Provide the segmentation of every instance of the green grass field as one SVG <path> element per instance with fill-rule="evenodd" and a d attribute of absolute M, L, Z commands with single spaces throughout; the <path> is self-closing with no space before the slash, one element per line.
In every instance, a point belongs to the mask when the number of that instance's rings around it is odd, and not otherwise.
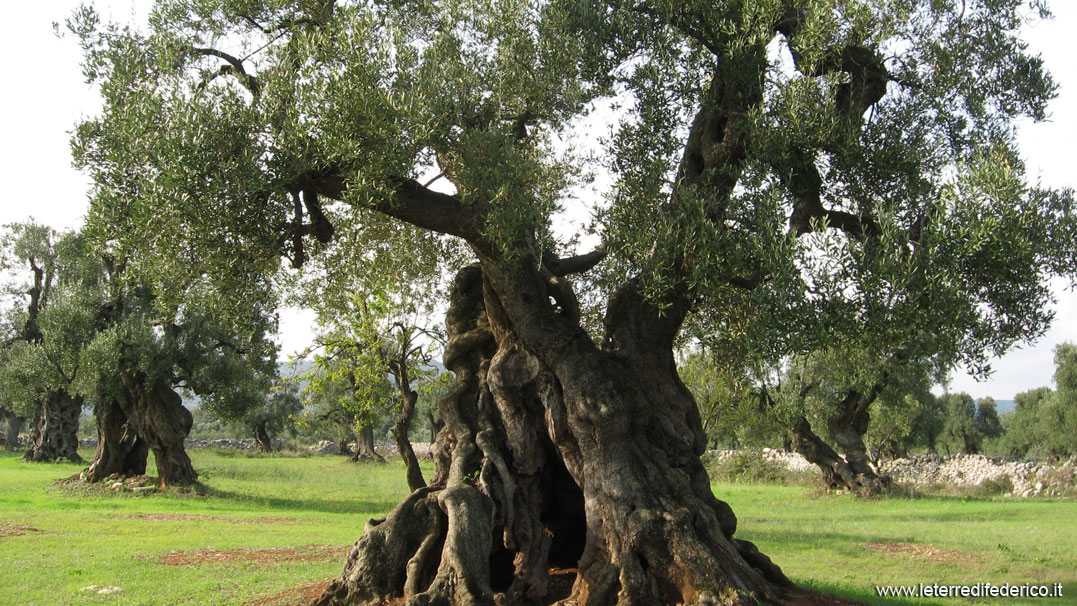
<path fill-rule="evenodd" d="M 350 464 L 341 457 L 250 458 L 197 449 L 190 454 L 210 495 L 156 494 L 146 495 L 90 494 L 51 487 L 55 480 L 77 473 L 79 465 L 25 464 L 10 453 L 0 453 L 0 605 L 264 605 L 285 603 L 269 598 L 340 573 L 345 548 L 357 538 L 366 520 L 386 511 L 407 493 L 402 465 Z M 740 518 L 738 536 L 752 540 L 795 580 L 823 591 L 876 604 L 1077 604 L 1077 502 L 936 498 L 862 500 L 800 487 L 716 484 L 715 493 L 730 503 Z M 1000 598 L 973 600 L 956 598 L 912 599 L 875 598 L 874 584 L 1063 583 L 1064 598 L 1029 600 Z M 102 587 L 123 588 L 115 593 L 98 594 Z"/>

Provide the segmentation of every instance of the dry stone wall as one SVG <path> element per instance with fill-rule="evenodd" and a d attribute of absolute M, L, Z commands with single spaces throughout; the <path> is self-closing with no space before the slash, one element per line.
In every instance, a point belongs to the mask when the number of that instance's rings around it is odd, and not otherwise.
<path fill-rule="evenodd" d="M 890 475 L 896 483 L 914 486 L 932 486 L 943 485 L 973 487 L 989 482 L 1005 487 L 1012 486 L 1010 494 L 1020 497 L 1044 496 L 1049 497 L 1077 496 L 1077 457 L 1055 463 L 1010 461 L 978 455 L 919 455 L 883 462 L 877 471 Z M 792 471 L 817 471 L 818 469 L 799 454 L 764 447 L 760 453 L 763 459 L 777 463 Z M 738 454 L 736 450 L 715 450 L 708 453 L 714 460 L 721 461 Z"/>

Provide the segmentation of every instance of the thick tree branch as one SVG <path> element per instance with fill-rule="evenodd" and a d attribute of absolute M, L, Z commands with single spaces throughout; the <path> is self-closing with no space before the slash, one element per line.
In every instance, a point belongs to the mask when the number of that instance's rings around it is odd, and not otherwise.
<path fill-rule="evenodd" d="M 376 203 L 371 209 L 427 230 L 460 237 L 477 246 L 482 246 L 484 241 L 481 231 L 482 218 L 479 213 L 465 206 L 458 196 L 437 192 L 410 178 L 398 178 L 395 183 L 392 197 Z M 313 193 L 341 201 L 345 197 L 348 186 L 347 180 L 337 167 L 323 170 L 306 172 L 297 181 Z"/>
<path fill-rule="evenodd" d="M 605 245 L 599 245 L 596 249 L 588 253 L 562 259 L 551 253 L 547 252 L 542 255 L 542 263 L 554 276 L 563 277 L 572 274 L 585 272 L 591 269 L 607 257 L 608 252 Z"/>
<path fill-rule="evenodd" d="M 794 199 L 793 210 L 789 219 L 790 231 L 797 236 L 816 231 L 822 223 L 827 227 L 841 230 L 856 240 L 862 240 L 871 235 L 878 235 L 882 229 L 872 217 L 859 217 L 849 212 L 826 209 L 822 203 L 822 179 L 810 153 L 798 150 L 793 150 L 783 155 L 773 154 L 775 171 L 789 189 Z M 783 158 L 787 162 L 783 165 L 778 158 Z"/>
<path fill-rule="evenodd" d="M 253 75 L 248 73 L 243 66 L 242 60 L 217 49 L 196 47 L 191 49 L 195 54 L 208 57 L 215 57 L 223 60 L 228 63 L 222 66 L 201 83 L 200 90 L 206 86 L 217 77 L 224 75 L 232 75 L 257 99 L 260 94 L 260 85 L 258 79 Z"/>
<path fill-rule="evenodd" d="M 836 110 L 850 121 L 859 121 L 865 112 L 885 95 L 887 84 L 894 79 L 886 68 L 883 60 L 875 50 L 854 44 L 832 49 L 819 60 L 809 63 L 798 50 L 795 39 L 802 25 L 804 14 L 803 8 L 790 6 L 775 25 L 775 30 L 785 37 L 796 68 L 806 76 L 817 77 L 838 71 L 848 73 L 850 80 L 838 86 L 835 98 Z"/>

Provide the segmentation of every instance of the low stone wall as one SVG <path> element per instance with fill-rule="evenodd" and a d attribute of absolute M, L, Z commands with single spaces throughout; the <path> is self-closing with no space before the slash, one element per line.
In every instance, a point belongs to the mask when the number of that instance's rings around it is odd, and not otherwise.
<path fill-rule="evenodd" d="M 803 472 L 819 472 L 818 467 L 809 462 L 802 455 L 792 452 L 787 452 L 779 449 L 763 448 L 760 452 L 761 456 L 766 460 L 775 462 L 792 471 Z M 723 461 L 741 453 L 742 451 L 726 449 L 728 450 L 710 450 L 706 454 L 715 461 Z"/>
<path fill-rule="evenodd" d="M 978 486 L 988 481 L 1003 485 L 1012 484 L 1012 495 L 1021 497 L 1044 496 L 1072 496 L 1077 490 L 1077 457 L 1058 463 L 1008 461 L 979 455 L 919 455 L 883 462 L 878 471 L 889 474 L 896 483 L 917 486 L 939 485 Z M 764 459 L 775 462 L 790 470 L 800 472 L 815 472 L 819 469 L 798 454 L 775 449 L 764 448 L 760 453 Z M 188 448 L 232 448 L 240 450 L 253 450 L 259 447 L 254 439 L 189 440 L 185 441 Z M 305 449 L 314 454 L 341 455 L 338 445 L 329 441 L 321 441 Z M 384 457 L 393 458 L 398 456 L 395 443 L 382 443 L 375 446 L 376 451 Z M 418 459 L 430 458 L 430 443 L 413 441 L 412 446 Z M 738 450 L 711 450 L 708 455 L 718 461 L 734 456 Z M 97 447 L 97 437 L 80 439 L 80 445 L 89 448 Z M 347 445 L 354 451 L 356 443 Z M 275 440 L 275 447 L 280 448 L 280 442 Z"/>
<path fill-rule="evenodd" d="M 979 486 L 988 481 L 1004 486 L 1013 485 L 1010 494 L 1020 497 L 1045 496 L 1073 496 L 1077 490 L 1077 457 L 1058 463 L 1008 461 L 979 455 L 920 455 L 883 462 L 877 471 L 890 475 L 896 483 L 915 486 L 946 485 L 971 487 Z M 763 448 L 760 454 L 766 460 L 775 462 L 792 471 L 818 471 L 817 467 L 798 454 L 775 449 Z M 711 450 L 707 454 L 715 460 L 721 461 L 737 454 L 736 450 Z"/>
<path fill-rule="evenodd" d="M 185 439 L 185 447 L 190 448 L 217 448 L 243 450 L 255 450 L 259 448 L 258 443 L 252 438 L 238 439 L 229 439 L 225 438 L 212 440 L 194 439 Z M 314 454 L 337 455 L 341 454 L 340 448 L 333 442 L 324 440 L 304 449 Z M 384 457 L 391 458 L 398 456 L 396 443 L 379 443 L 375 445 L 375 450 Z M 422 442 L 413 442 L 412 447 L 417 457 L 421 459 L 426 459 L 430 457 L 430 443 Z M 80 439 L 80 447 L 87 448 L 96 448 L 98 441 L 97 437 L 86 437 Z M 282 444 L 280 440 L 273 440 L 274 448 L 279 450 Z M 353 453 L 357 447 L 356 442 L 352 442 L 347 445 Z"/>
<path fill-rule="evenodd" d="M 1040 462 L 1021 462 L 1001 460 L 979 455 L 919 455 L 885 462 L 880 467 L 881 472 L 888 473 L 896 482 L 914 485 L 948 484 L 962 486 L 976 486 L 988 481 L 999 483 L 1012 483 L 1012 495 L 1023 497 L 1038 496 L 1062 496 L 1072 493 L 1077 482 L 1077 457 L 1055 464 Z"/>
<path fill-rule="evenodd" d="M 342 454 L 339 447 L 335 442 L 323 440 L 307 448 L 313 454 L 336 455 Z M 394 458 L 398 456 L 398 450 L 395 443 L 377 443 L 375 446 L 375 451 L 382 456 L 386 458 Z M 412 448 L 418 459 L 426 459 L 430 457 L 430 444 L 425 442 L 412 442 Z M 357 449 L 357 445 L 354 441 L 346 446 L 353 452 Z"/>

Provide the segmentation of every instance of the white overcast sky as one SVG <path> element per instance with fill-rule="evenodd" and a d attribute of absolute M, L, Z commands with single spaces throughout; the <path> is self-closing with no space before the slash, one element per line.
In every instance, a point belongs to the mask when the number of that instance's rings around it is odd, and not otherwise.
<path fill-rule="evenodd" d="M 70 128 L 81 117 L 95 113 L 100 104 L 94 90 L 84 82 L 79 65 L 80 52 L 73 38 L 57 39 L 52 24 L 63 20 L 80 2 L 76 0 L 50 0 L 39 2 L 9 2 L 0 25 L 0 57 L 4 57 L 0 74 L 5 90 L 0 95 L 0 169 L 8 189 L 0 205 L 0 224 L 32 218 L 59 229 L 79 227 L 87 210 L 86 193 L 88 180 L 71 167 L 68 145 Z M 1076 184 L 1073 146 L 1077 136 L 1077 48 L 1072 34 L 1077 27 L 1077 0 L 1051 0 L 1055 20 L 1028 27 L 1028 39 L 1035 50 L 1042 53 L 1061 88 L 1059 97 L 1052 103 L 1049 123 L 1021 125 L 1020 144 L 1032 177 L 1054 187 L 1072 187 Z M 962 373 L 955 371 L 950 390 L 1010 400 L 1016 393 L 1051 383 L 1054 345 L 1066 341 L 1077 341 L 1077 296 L 1056 286 L 1058 301 L 1054 326 L 1043 338 L 992 363 L 995 372 L 987 382 L 978 383 Z M 292 310 L 282 314 L 282 353 L 288 354 L 307 345 L 312 315 Z M 99 0 L 95 4 L 106 19 L 121 21 L 144 20 L 150 0 Z"/>

